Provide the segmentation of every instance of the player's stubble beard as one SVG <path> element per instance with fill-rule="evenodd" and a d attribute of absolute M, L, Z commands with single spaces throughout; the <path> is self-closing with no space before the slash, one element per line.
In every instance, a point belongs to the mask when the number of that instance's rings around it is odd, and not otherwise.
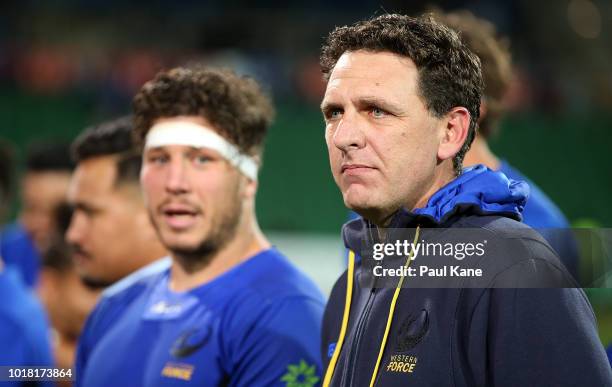
<path fill-rule="evenodd" d="M 149 218 L 162 242 L 181 266 L 188 273 L 193 273 L 207 266 L 213 259 L 217 252 L 235 238 L 242 214 L 242 203 L 240 199 L 240 191 L 239 184 L 236 184 L 226 197 L 230 204 L 222 211 L 216 211 L 217 216 L 211 220 L 210 230 L 195 247 L 185 247 L 169 246 L 165 243 L 160 231 L 160 227 L 149 209 Z"/>

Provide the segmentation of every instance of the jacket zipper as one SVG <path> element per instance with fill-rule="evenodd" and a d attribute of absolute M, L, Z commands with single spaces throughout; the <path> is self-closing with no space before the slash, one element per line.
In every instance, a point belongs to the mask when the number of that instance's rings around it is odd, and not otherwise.
<path fill-rule="evenodd" d="M 356 329 L 354 338 L 351 343 L 351 347 L 347 356 L 348 363 L 344 370 L 341 385 L 349 387 L 352 387 L 358 361 L 359 353 L 358 349 L 359 349 L 364 330 L 370 314 L 376 295 L 376 287 L 378 278 L 375 278 L 372 284 L 372 288 L 362 312 L 360 315 Z M 385 238 L 385 242 L 388 238 L 388 233 Z M 373 240 L 374 238 L 371 233 L 370 236 Z"/>
<path fill-rule="evenodd" d="M 371 310 L 375 296 L 375 288 L 373 288 L 370 293 L 367 301 L 362 313 L 361 313 L 356 330 L 355 336 L 347 357 L 348 363 L 344 370 L 342 380 L 346 382 L 340 384 L 349 387 L 353 385 L 353 380 L 356 369 L 356 365 L 358 364 L 357 359 L 359 355 L 359 351 L 358 351 L 365 326 Z"/>

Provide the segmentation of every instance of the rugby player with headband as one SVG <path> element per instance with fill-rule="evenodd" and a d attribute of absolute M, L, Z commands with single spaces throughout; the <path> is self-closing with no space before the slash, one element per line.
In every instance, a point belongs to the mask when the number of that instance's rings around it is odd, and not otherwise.
<path fill-rule="evenodd" d="M 160 74 L 144 85 L 134 99 L 134 119 L 135 137 L 143 148 L 142 187 L 151 220 L 161 241 L 173 257 L 170 268 L 108 291 L 89 318 L 80 342 L 77 360 L 77 385 L 88 386 L 128 385 L 132 386 L 181 384 L 204 386 L 286 386 L 297 378 L 305 381 L 304 386 L 316 385 L 321 379 L 321 367 L 318 354 L 320 329 L 324 300 L 317 287 L 271 245 L 259 228 L 254 210 L 257 179 L 265 135 L 272 119 L 272 106 L 255 82 L 228 71 L 178 68 Z"/>

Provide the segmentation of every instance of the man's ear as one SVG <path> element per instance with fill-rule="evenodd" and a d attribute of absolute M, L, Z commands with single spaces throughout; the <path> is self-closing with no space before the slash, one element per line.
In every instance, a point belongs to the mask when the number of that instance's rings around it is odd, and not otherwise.
<path fill-rule="evenodd" d="M 471 117 L 469 111 L 463 107 L 453 107 L 445 117 L 446 126 L 439 145 L 437 157 L 441 160 L 449 159 L 455 156 L 459 151 L 466 140 L 468 134 Z"/>
<path fill-rule="evenodd" d="M 244 196 L 247 198 L 251 199 L 255 197 L 257 190 L 258 185 L 258 181 L 250 179 L 251 178 L 245 178 L 246 183 L 244 191 Z"/>
<path fill-rule="evenodd" d="M 253 199 L 255 196 L 257 192 L 258 184 L 258 180 L 253 180 L 245 176 L 243 176 L 243 177 L 245 184 L 243 194 L 246 198 Z M 261 156 L 259 155 L 255 155 L 257 156 L 253 156 L 253 158 L 258 166 L 261 166 Z"/>

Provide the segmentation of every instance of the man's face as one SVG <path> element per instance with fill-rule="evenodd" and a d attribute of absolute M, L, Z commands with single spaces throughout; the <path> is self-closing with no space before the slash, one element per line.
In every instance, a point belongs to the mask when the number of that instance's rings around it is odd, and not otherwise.
<path fill-rule="evenodd" d="M 70 180 L 70 172 L 54 171 L 46 171 L 42 172 L 27 172 L 22 181 L 22 198 L 23 208 L 20 215 L 20 221 L 33 240 L 39 252 L 44 253 L 47 249 L 52 238 L 58 231 L 56 221 L 56 210 L 60 204 L 64 202 L 66 198 L 66 194 Z"/>
<path fill-rule="evenodd" d="M 184 257 L 191 257 L 201 263 L 233 237 L 243 211 L 245 178 L 232 166 L 214 150 L 178 145 L 168 145 L 145 149 L 141 174 L 141 182 L 150 216 L 161 240 L 167 249 Z M 170 117 L 157 121 L 176 122 L 194 122 L 211 129 L 215 128 L 200 117 Z"/>
<path fill-rule="evenodd" d="M 344 204 L 372 221 L 382 221 L 402 206 L 411 208 L 419 202 L 433 183 L 434 170 L 438 162 L 437 155 L 438 147 L 444 132 L 444 122 L 429 112 L 418 92 L 418 74 L 416 66 L 409 58 L 386 52 L 375 53 L 363 51 L 356 51 L 343 54 L 331 73 L 322 105 L 326 126 L 325 135 L 333 176 L 343 195 Z"/>
<path fill-rule="evenodd" d="M 66 233 L 66 239 L 72 247 L 75 264 L 80 276 L 87 282 L 104 286 L 114 282 L 137 269 L 142 263 L 138 256 L 141 252 L 143 235 L 149 226 L 147 215 L 138 191 L 138 184 L 125 183 L 116 185 L 116 156 L 109 155 L 87 159 L 79 163 L 73 175 L 68 194 L 68 201 L 75 208 L 69 228 Z"/>

